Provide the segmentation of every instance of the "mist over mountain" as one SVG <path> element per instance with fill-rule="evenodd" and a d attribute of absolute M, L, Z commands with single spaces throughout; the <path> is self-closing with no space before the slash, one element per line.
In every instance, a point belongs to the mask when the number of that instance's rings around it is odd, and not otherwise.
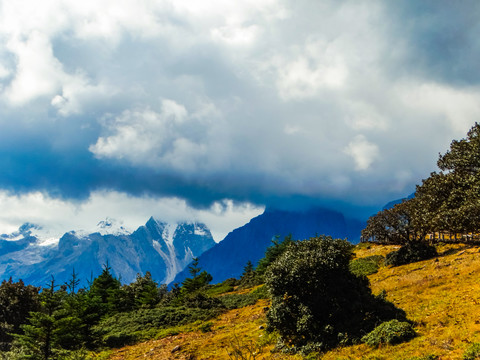
<path fill-rule="evenodd" d="M 366 225 L 363 221 L 347 218 L 340 212 L 322 208 L 315 208 L 310 210 L 300 211 L 293 211 L 268 209 L 262 214 L 254 218 L 247 224 L 230 232 L 225 239 L 204 253 L 199 258 L 199 265 L 213 276 L 213 283 L 220 282 L 228 278 L 241 276 L 244 265 L 250 260 L 255 265 L 264 255 L 265 251 L 272 243 L 272 239 L 276 236 L 282 238 L 290 234 L 296 239 L 304 239 L 323 234 L 338 238 L 346 238 L 353 243 L 357 243 L 360 238 L 360 231 Z M 182 282 L 188 275 L 188 270 L 184 270 L 175 277 L 174 282 Z"/>
<path fill-rule="evenodd" d="M 150 271 L 154 279 L 161 283 L 167 283 L 173 280 L 176 274 L 188 264 L 194 256 L 198 256 L 215 244 L 209 229 L 203 223 L 189 222 L 171 224 L 151 218 L 131 234 L 110 219 L 98 223 L 98 231 L 88 234 L 72 231 L 64 234 L 56 244 L 47 244 L 34 235 L 35 226 L 30 224 L 23 225 L 17 233 L 0 235 L 0 273 L 2 279 L 22 279 L 29 284 L 44 286 L 53 275 L 57 284 L 61 284 L 69 280 L 74 269 L 84 286 L 89 280 L 99 275 L 106 264 L 111 267 L 111 272 L 125 283 L 129 283 L 135 280 L 137 274 L 145 274 L 146 271 Z"/>

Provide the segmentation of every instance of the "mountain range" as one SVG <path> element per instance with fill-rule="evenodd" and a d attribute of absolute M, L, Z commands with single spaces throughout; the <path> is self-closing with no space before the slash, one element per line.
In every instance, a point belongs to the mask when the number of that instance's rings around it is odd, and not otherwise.
<path fill-rule="evenodd" d="M 269 209 L 246 224 L 230 232 L 222 242 L 215 243 L 207 226 L 197 222 L 186 222 L 170 224 L 152 217 L 135 231 L 129 232 L 110 219 L 99 222 L 96 231 L 91 233 L 71 231 L 66 233 L 57 241 L 46 241 L 39 238 L 36 234 L 40 229 L 37 225 L 26 223 L 13 233 L 0 235 L 0 279 L 22 279 L 25 283 L 45 287 L 53 275 L 57 284 L 68 282 L 74 270 L 83 286 L 100 274 L 104 266 L 109 266 L 112 273 L 124 283 L 132 283 L 138 274 L 144 275 L 148 270 L 158 283 L 180 283 L 189 275 L 187 267 L 194 257 L 198 257 L 200 267 L 212 275 L 214 284 L 228 278 L 240 276 L 247 261 L 256 264 L 263 256 L 275 237 L 282 238 L 290 234 L 295 239 L 305 239 L 313 236 L 325 234 L 338 238 L 346 238 L 353 243 L 358 242 L 364 222 L 347 218 L 339 212 L 321 208 L 316 208 L 303 211 L 292 211 Z"/>
<path fill-rule="evenodd" d="M 73 231 L 64 234 L 56 244 L 45 244 L 35 236 L 36 225 L 25 224 L 16 233 L 0 235 L 0 270 L 1 278 L 23 279 L 25 283 L 41 286 L 46 285 L 53 275 L 57 284 L 62 284 L 70 279 L 74 270 L 84 286 L 90 280 L 100 274 L 104 266 L 109 266 L 113 274 L 124 283 L 132 283 L 138 274 L 145 274 L 148 270 L 159 283 L 169 283 L 191 260 L 215 244 L 210 231 L 205 224 L 193 222 L 170 224 L 151 218 L 131 234 L 121 227 L 114 227 L 110 220 L 99 222 L 97 232 L 84 234 Z"/>
<path fill-rule="evenodd" d="M 281 239 L 288 235 L 292 235 L 293 239 L 302 240 L 318 235 L 329 235 L 336 238 L 345 238 L 356 244 L 360 239 L 360 231 L 365 227 L 365 223 L 359 220 L 346 218 L 342 213 L 328 209 L 320 208 L 314 208 L 303 211 L 291 211 L 272 209 L 266 209 L 264 213 L 254 218 L 247 224 L 230 232 L 222 241 L 199 256 L 199 265 L 212 275 L 214 284 L 232 277 L 237 278 L 241 276 L 244 267 L 249 260 L 255 265 L 263 256 L 266 250 L 272 244 L 272 240 L 277 236 Z M 185 269 L 175 277 L 174 283 L 181 283 L 188 275 L 188 269 Z"/>

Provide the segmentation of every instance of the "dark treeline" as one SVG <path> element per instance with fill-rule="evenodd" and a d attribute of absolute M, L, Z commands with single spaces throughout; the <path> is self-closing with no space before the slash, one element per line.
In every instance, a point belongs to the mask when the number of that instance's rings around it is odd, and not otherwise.
<path fill-rule="evenodd" d="M 222 296 L 220 301 L 216 295 L 228 292 L 239 286 L 248 287 L 261 282 L 258 272 L 254 270 L 252 265 L 247 265 L 243 276 L 239 279 L 229 279 L 220 284 L 209 285 L 212 279 L 211 275 L 199 267 L 198 259 L 194 258 L 189 268 L 190 276 L 181 284 L 175 284 L 169 289 L 166 284 L 159 285 L 148 272 L 144 275 L 138 275 L 133 283 L 124 286 L 112 273 L 107 263 L 100 275 L 89 282 L 88 287 L 79 288 L 80 280 L 74 270 L 69 281 L 63 284 L 56 284 L 54 276 L 44 288 L 24 284 L 22 280 L 15 282 L 11 278 L 2 282 L 0 286 L 0 357 L 8 359 L 85 359 L 88 351 L 121 346 L 154 337 L 161 329 L 211 319 L 224 311 L 254 303 L 259 297 L 266 296 L 259 292 L 251 294 Z"/>
<path fill-rule="evenodd" d="M 412 240 L 447 241 L 480 241 L 480 126 L 477 122 L 469 131 L 465 139 L 452 141 L 449 151 L 439 157 L 437 164 L 440 172 L 434 172 L 417 187 L 414 197 L 392 207 L 379 212 L 368 220 L 366 228 L 362 232 L 362 240 L 383 243 L 390 243 L 403 244 Z"/>
<path fill-rule="evenodd" d="M 78 288 L 79 280 L 74 270 L 70 279 L 67 283 L 58 286 L 53 276 L 48 285 L 42 288 L 24 284 L 22 280 L 16 282 L 4 280 L 0 286 L 0 351 L 10 351 L 13 345 L 22 351 L 26 357 L 37 359 L 51 359 L 59 349 L 66 350 L 77 350 L 81 348 L 92 349 L 99 345 L 94 327 L 104 318 L 119 312 L 152 307 L 175 295 L 164 285 L 159 287 L 148 272 L 143 276 L 138 275 L 136 281 L 128 285 L 121 285 L 120 281 L 112 275 L 110 267 L 105 266 L 103 272 L 91 282 L 88 288 Z"/>

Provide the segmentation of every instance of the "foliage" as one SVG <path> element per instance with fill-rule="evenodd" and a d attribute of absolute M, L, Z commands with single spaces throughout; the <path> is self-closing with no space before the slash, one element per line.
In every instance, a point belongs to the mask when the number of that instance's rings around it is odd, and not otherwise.
<path fill-rule="evenodd" d="M 378 326 L 372 331 L 363 337 L 362 336 L 362 341 L 369 345 L 373 347 L 377 347 L 381 344 L 388 344 L 392 345 L 407 341 L 411 339 L 416 336 L 413 326 L 408 322 L 401 322 L 395 319 L 385 322 L 384 322 Z"/>
<path fill-rule="evenodd" d="M 49 286 L 41 291 L 40 298 L 40 302 L 41 306 L 40 311 L 31 312 L 28 320 L 28 324 L 22 325 L 23 334 L 16 334 L 15 336 L 19 345 L 29 358 L 47 360 L 59 353 L 63 349 L 68 349 L 78 344 L 74 341 L 76 338 L 78 325 L 80 324 L 80 319 L 72 316 L 61 306 L 64 301 L 67 294 L 64 287 L 59 291 L 55 291 L 55 282 L 53 276 Z"/>
<path fill-rule="evenodd" d="M 206 287 L 212 280 L 212 276 L 205 271 L 201 271 L 201 269 L 198 265 L 198 258 L 194 258 L 192 262 L 189 266 L 189 271 L 192 276 L 191 278 L 187 278 L 183 281 L 182 286 L 182 292 L 185 294 L 189 294 Z"/>
<path fill-rule="evenodd" d="M 25 285 L 22 280 L 14 283 L 11 277 L 8 281 L 4 280 L 0 286 L 0 351 L 5 351 L 10 349 L 10 344 L 13 339 L 11 333 L 18 334 L 20 331 L 20 327 L 27 322 L 28 314 L 33 311 L 38 311 L 40 306 L 38 293 L 40 288 L 29 285 Z"/>
<path fill-rule="evenodd" d="M 145 309 L 141 309 L 133 312 L 119 313 L 104 319 L 93 329 L 95 333 L 101 340 L 101 345 L 112 347 L 117 347 L 154 337 L 158 330 L 174 326 L 182 325 L 199 321 L 206 321 L 220 314 L 221 310 L 217 308 L 211 309 L 190 308 L 182 307 L 163 307 L 165 308 Z"/>
<path fill-rule="evenodd" d="M 351 272 L 357 276 L 367 276 L 376 273 L 383 262 L 384 264 L 385 258 L 379 254 L 370 256 L 353 260 L 349 264 L 349 268 Z"/>
<path fill-rule="evenodd" d="M 99 304 L 100 316 L 107 314 L 112 314 L 120 310 L 120 300 L 122 297 L 121 284 L 119 280 L 112 275 L 110 271 L 111 269 L 107 263 L 104 267 L 101 275 L 94 279 L 88 292 L 89 296 L 93 302 L 97 302 Z"/>
<path fill-rule="evenodd" d="M 144 307 L 152 308 L 159 303 L 165 294 L 165 289 L 158 289 L 158 283 L 153 280 L 150 272 L 147 271 L 144 276 L 137 274 L 136 281 L 128 285 L 124 285 L 122 288 L 124 303 L 120 306 L 125 310 L 129 310 L 138 309 Z"/>
<path fill-rule="evenodd" d="M 214 285 L 211 285 L 205 289 L 205 294 L 210 296 L 214 296 L 226 293 L 233 291 L 238 282 L 235 278 L 229 278 L 222 282 Z"/>
<path fill-rule="evenodd" d="M 272 245 L 266 249 L 265 254 L 263 258 L 259 260 L 258 264 L 255 270 L 257 276 L 262 277 L 265 273 L 268 267 L 287 249 L 289 245 L 295 243 L 291 235 L 287 235 L 282 242 L 277 235 L 272 241 Z"/>
<path fill-rule="evenodd" d="M 469 131 L 465 139 L 452 141 L 449 151 L 439 157 L 437 164 L 441 172 L 434 172 L 417 187 L 414 198 L 408 200 L 396 205 L 390 209 L 382 210 L 368 220 L 366 228 L 362 232 L 362 239 L 385 243 L 405 243 L 411 240 L 423 240 L 427 235 L 431 238 L 446 238 L 452 240 L 451 232 L 457 241 L 457 234 L 463 234 L 468 238 L 475 237 L 471 233 L 477 233 L 480 228 L 480 124 L 476 123 Z"/>
<path fill-rule="evenodd" d="M 366 278 L 357 277 L 349 271 L 349 262 L 352 255 L 352 245 L 345 240 L 323 236 L 291 244 L 277 260 L 266 271 L 266 286 L 271 296 L 272 302 L 267 314 L 268 328 L 277 330 L 285 344 L 301 348 L 307 346 L 322 350 L 349 343 L 372 330 L 377 323 L 395 318 L 405 318 L 405 313 L 383 299 L 372 295 Z"/>
<path fill-rule="evenodd" d="M 480 343 L 476 342 L 478 343 L 474 343 L 470 344 L 466 351 L 464 352 L 463 359 L 466 360 L 471 360 L 480 359 Z"/>
<path fill-rule="evenodd" d="M 204 323 L 199 327 L 200 331 L 201 331 L 205 333 L 207 332 L 211 332 L 212 330 L 213 323 L 209 321 Z"/>
<path fill-rule="evenodd" d="M 258 285 L 259 285 L 263 282 L 259 272 L 254 269 L 253 263 L 249 260 L 244 267 L 242 274 L 238 282 L 241 289 L 248 288 Z"/>
<path fill-rule="evenodd" d="M 432 258 L 438 256 L 435 246 L 430 245 L 424 241 L 411 241 L 408 242 L 396 251 L 387 254 L 385 262 L 386 265 L 398 266 L 407 264 Z"/>
<path fill-rule="evenodd" d="M 267 294 L 264 286 L 262 286 L 248 293 L 236 294 L 228 294 L 220 297 L 219 299 L 222 303 L 225 308 L 230 310 L 240 308 L 251 305 L 255 304 L 259 299 L 267 298 L 269 294 Z"/>
<path fill-rule="evenodd" d="M 183 299 L 183 304 L 185 307 L 192 308 L 205 309 L 222 308 L 223 306 L 222 302 L 218 298 L 214 297 L 210 297 L 201 292 L 197 292 L 193 294 L 187 294 Z"/>

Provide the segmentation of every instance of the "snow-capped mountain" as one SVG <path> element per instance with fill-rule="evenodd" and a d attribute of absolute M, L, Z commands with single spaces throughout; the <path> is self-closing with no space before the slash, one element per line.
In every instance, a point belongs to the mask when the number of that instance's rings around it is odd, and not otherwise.
<path fill-rule="evenodd" d="M 192 222 L 188 223 L 168 224 L 152 217 L 135 231 L 130 232 L 123 227 L 121 223 L 109 218 L 98 223 L 96 232 L 88 234 L 83 231 L 73 231 L 66 233 L 56 242 L 48 242 L 34 235 L 37 225 L 25 224 L 16 233 L 0 235 L 0 279 L 10 278 L 22 279 L 29 284 L 44 286 L 54 275 L 57 285 L 68 281 L 74 269 L 85 286 L 88 281 L 100 274 L 104 265 L 109 264 L 112 272 L 124 283 L 129 283 L 135 280 L 137 274 L 150 271 L 154 279 L 161 283 L 168 283 L 195 257 L 200 255 L 215 244 L 209 229 L 204 224 Z"/>

